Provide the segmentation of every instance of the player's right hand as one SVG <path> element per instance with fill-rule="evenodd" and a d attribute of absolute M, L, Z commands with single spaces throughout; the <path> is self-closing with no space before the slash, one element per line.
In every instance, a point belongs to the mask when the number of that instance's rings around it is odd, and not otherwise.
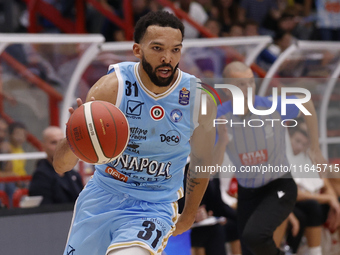
<path fill-rule="evenodd" d="M 195 217 L 188 217 L 184 214 L 180 214 L 178 220 L 176 224 L 176 228 L 172 235 L 175 236 L 179 235 L 190 229 L 195 220 Z"/>
<path fill-rule="evenodd" d="M 81 98 L 77 98 L 76 100 L 78 108 L 83 104 L 82 99 Z M 70 114 L 74 114 L 72 113 L 76 110 L 72 107 L 71 106 L 68 110 Z M 93 97 L 91 97 L 91 101 L 95 101 L 95 98 Z"/>

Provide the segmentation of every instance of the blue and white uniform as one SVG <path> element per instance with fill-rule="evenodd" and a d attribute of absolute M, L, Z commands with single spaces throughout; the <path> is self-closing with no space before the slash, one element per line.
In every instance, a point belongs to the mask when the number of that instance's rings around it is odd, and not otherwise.
<path fill-rule="evenodd" d="M 226 151 L 230 159 L 237 169 L 235 175 L 238 180 L 239 185 L 248 188 L 257 188 L 265 185 L 275 179 L 282 177 L 287 173 L 282 171 L 263 174 L 260 172 L 241 172 L 241 166 L 258 166 L 262 165 L 267 166 L 288 166 L 289 164 L 286 156 L 285 131 L 285 127 L 280 124 L 282 120 L 298 118 L 299 108 L 292 104 L 287 104 L 286 115 L 281 115 L 281 98 L 279 95 L 276 111 L 268 116 L 261 116 L 250 113 L 241 117 L 233 114 L 231 101 L 225 102 L 218 107 L 217 118 L 224 115 L 229 122 L 238 123 L 228 128 L 229 142 L 227 146 Z M 272 102 L 271 97 L 265 97 L 255 96 L 254 109 L 263 110 L 271 108 Z M 261 119 L 265 124 L 261 127 L 252 127 L 246 124 L 251 120 L 255 121 L 251 125 L 260 125 L 256 120 Z M 266 119 L 275 119 L 280 121 L 267 122 Z M 296 98 L 294 95 L 286 98 Z"/>
<path fill-rule="evenodd" d="M 286 156 L 285 129 L 281 121 L 287 119 L 293 119 L 298 117 L 299 109 L 294 105 L 288 104 L 286 109 L 287 115 L 281 115 L 281 97 L 278 97 L 277 108 L 272 114 L 264 116 L 255 115 L 250 112 L 242 118 L 233 115 L 231 101 L 226 102 L 219 106 L 217 116 L 225 115 L 227 120 L 234 123 L 232 126 L 228 127 L 229 142 L 226 149 L 230 159 L 236 167 L 236 177 L 238 181 L 238 230 L 240 237 L 242 250 L 242 254 L 246 255 L 255 254 L 280 254 L 280 251 L 273 240 L 273 233 L 278 226 L 285 220 L 293 209 L 296 201 L 297 191 L 296 185 L 289 173 L 282 171 L 275 171 L 264 173 L 258 171 L 260 166 L 288 166 L 288 161 Z M 260 110 L 270 109 L 272 105 L 271 98 L 255 96 L 254 108 Z M 256 169 L 252 172 L 242 172 L 245 166 L 249 169 Z M 266 121 L 269 119 L 276 121 Z"/>
<path fill-rule="evenodd" d="M 126 149 L 121 156 L 109 164 L 97 165 L 94 175 L 80 195 L 76 204 L 74 217 L 70 234 L 64 255 L 85 255 L 106 254 L 111 250 L 133 245 L 137 245 L 149 250 L 151 254 L 160 254 L 164 248 L 177 220 L 177 200 L 183 196 L 183 169 L 190 151 L 189 139 L 197 123 L 198 112 L 194 110 L 200 99 L 195 77 L 179 70 L 177 79 L 167 91 L 161 94 L 156 94 L 148 90 L 142 82 L 138 73 L 139 63 L 129 62 L 124 62 L 110 66 L 109 73 L 115 72 L 118 79 L 118 94 L 116 102 L 116 106 L 120 108 L 127 118 L 130 126 L 130 139 Z"/>

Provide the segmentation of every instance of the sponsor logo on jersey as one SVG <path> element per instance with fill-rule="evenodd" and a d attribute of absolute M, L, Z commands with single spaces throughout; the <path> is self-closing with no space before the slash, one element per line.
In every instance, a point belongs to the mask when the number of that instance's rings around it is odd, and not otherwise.
<path fill-rule="evenodd" d="M 187 105 L 189 104 L 190 96 L 190 91 L 183 87 L 179 92 L 179 104 L 183 105 Z"/>
<path fill-rule="evenodd" d="M 67 255 L 73 255 L 75 251 L 75 249 L 70 245 L 68 245 L 67 251 Z"/>
<path fill-rule="evenodd" d="M 126 150 L 130 152 L 138 154 L 140 153 L 138 149 L 140 145 L 132 141 L 130 141 L 130 142 L 127 146 Z"/>
<path fill-rule="evenodd" d="M 139 140 L 146 140 L 147 136 L 146 136 L 148 132 L 148 130 L 139 128 L 140 127 L 130 127 L 130 139 Z"/>
<path fill-rule="evenodd" d="M 161 134 L 160 136 L 161 142 L 165 142 L 169 145 L 172 146 L 178 145 L 180 141 L 181 137 L 178 131 L 174 130 L 170 130 L 165 134 Z"/>
<path fill-rule="evenodd" d="M 123 174 L 119 173 L 115 168 L 111 167 L 107 167 L 105 170 L 105 172 L 109 174 L 115 179 L 123 182 L 127 182 L 128 178 L 128 177 Z"/>
<path fill-rule="evenodd" d="M 155 160 L 152 160 L 148 158 L 140 158 L 132 156 L 125 154 L 124 154 L 117 158 L 117 159 L 114 163 L 112 169 L 113 167 L 113 169 L 119 165 L 120 165 L 122 173 L 125 169 L 129 171 L 140 172 L 142 172 L 154 177 L 160 177 L 164 176 L 166 180 L 172 177 L 169 172 L 170 171 L 170 167 L 172 163 L 170 161 L 166 163 L 162 162 L 159 162 Z M 148 177 L 146 175 L 145 179 Z"/>
<path fill-rule="evenodd" d="M 260 150 L 251 152 L 243 153 L 239 154 L 239 155 L 242 165 L 256 165 L 267 162 L 268 160 L 268 154 L 266 149 L 264 149 Z"/>
<path fill-rule="evenodd" d="M 127 101 L 126 112 L 126 116 L 132 118 L 136 118 L 140 119 L 139 115 L 140 116 L 142 112 L 142 107 L 144 103 L 144 102 L 137 101 L 133 100 L 129 100 Z"/>
<path fill-rule="evenodd" d="M 179 109 L 175 109 L 171 111 L 170 116 L 171 120 L 176 123 L 178 122 L 182 119 L 183 115 L 183 114 Z"/>
<path fill-rule="evenodd" d="M 159 106 L 161 105 L 155 105 L 157 106 L 153 106 L 150 110 L 150 115 L 153 120 L 158 121 L 162 119 L 163 119 L 164 115 L 165 115 L 165 111 L 164 111 L 163 107 Z"/>

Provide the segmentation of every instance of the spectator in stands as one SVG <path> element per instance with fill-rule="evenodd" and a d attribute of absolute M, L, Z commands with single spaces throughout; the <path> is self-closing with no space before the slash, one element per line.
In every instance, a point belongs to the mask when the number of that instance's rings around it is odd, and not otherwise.
<path fill-rule="evenodd" d="M 278 29 L 276 30 L 286 31 L 284 32 L 289 32 L 291 33 L 293 31 L 297 24 L 297 21 L 296 16 L 291 13 L 283 13 L 281 17 L 278 20 Z"/>
<path fill-rule="evenodd" d="M 92 4 L 86 3 L 86 31 L 89 33 L 100 33 L 102 32 L 102 28 L 105 21 L 105 16 L 91 5 Z M 97 2 L 99 2 L 103 8 L 113 13 L 114 9 L 109 3 L 108 0 L 97 0 Z M 74 2 L 74 0 L 63 0 L 64 4 L 63 12 L 64 14 L 67 9 L 67 5 L 71 4 L 70 3 L 70 2 Z"/>
<path fill-rule="evenodd" d="M 230 28 L 229 35 L 231 37 L 239 37 L 244 36 L 244 28 L 242 24 L 240 23 L 236 23 L 232 24 Z"/>
<path fill-rule="evenodd" d="M 200 25 L 204 25 L 205 23 L 208 19 L 208 15 L 202 6 L 198 3 L 191 0 L 180 0 L 176 2 L 175 1 L 175 6 L 182 9 L 185 12 L 189 15 L 191 19 L 198 23 Z M 199 36 L 199 32 L 185 20 L 182 20 L 183 24 L 185 28 L 185 37 L 186 39 L 193 38 L 198 38 Z M 163 9 L 167 11 L 173 13 L 172 9 L 171 9 L 167 7 Z"/>
<path fill-rule="evenodd" d="M 292 8 L 296 10 L 298 14 L 298 15 L 306 17 L 309 16 L 312 8 L 312 6 L 314 10 L 315 8 L 314 4 L 315 5 L 313 0 L 294 0 L 294 5 L 292 6 L 293 5 L 288 6 L 288 8 Z M 288 1 L 285 3 L 288 4 Z M 288 5 L 284 6 L 287 7 L 287 6 Z"/>
<path fill-rule="evenodd" d="M 207 13 L 209 13 L 211 9 L 213 4 L 212 1 L 213 0 L 195 0 L 195 2 L 199 3 L 204 9 Z"/>
<path fill-rule="evenodd" d="M 268 17 L 272 19 L 273 20 L 278 20 L 280 16 L 280 12 L 276 1 L 270 0 L 241 0 L 240 4 L 239 13 L 239 21 L 243 23 L 244 22 L 248 19 L 250 19 L 256 21 L 259 25 L 261 29 L 262 30 L 265 26 L 265 22 Z M 264 32 L 260 31 L 261 35 Z"/>
<path fill-rule="evenodd" d="M 49 50 L 51 46 L 33 46 L 28 44 L 13 44 L 8 46 L 5 51 L 10 55 L 17 61 L 26 67 L 28 71 L 37 76 L 48 83 L 52 85 L 59 86 L 63 85 L 62 79 L 58 77 L 54 68 L 52 64 L 43 57 L 42 54 L 46 55 L 47 59 L 52 59 L 52 56 L 52 55 L 48 56 L 47 54 L 55 54 L 53 50 Z M 3 66 L 6 73 L 10 73 L 17 77 L 18 71 L 11 65 L 4 63 Z M 16 100 L 8 94 L 6 95 L 11 97 L 9 97 L 10 103 L 15 104 Z M 37 50 L 38 47 L 41 47 L 40 50 Z M 46 52 L 43 50 L 46 49 Z"/>
<path fill-rule="evenodd" d="M 292 35 L 291 34 L 291 33 L 283 31 L 278 31 L 273 39 L 274 41 L 274 43 L 269 46 L 268 49 L 272 55 L 277 57 L 292 44 L 294 40 Z"/>
<path fill-rule="evenodd" d="M 191 73 L 194 73 L 197 77 L 204 78 L 217 78 L 222 76 L 222 72 L 226 62 L 226 52 L 220 48 L 216 47 L 193 47 L 185 51 L 183 60 L 180 64 L 180 68 L 190 68 Z M 221 29 L 220 25 L 217 20 L 213 19 L 208 19 L 204 26 L 214 35 L 217 37 L 219 36 Z"/>
<path fill-rule="evenodd" d="M 24 151 L 23 146 L 26 141 L 26 137 L 27 133 L 26 127 L 23 123 L 19 122 L 14 122 L 9 125 L 9 132 L 10 148 L 10 152 L 13 153 L 24 153 Z M 27 175 L 25 168 L 26 162 L 25 160 L 13 160 L 12 163 L 12 171 L 15 175 L 19 176 L 23 176 Z"/>
<path fill-rule="evenodd" d="M 150 0 L 149 3 L 149 5 L 150 11 L 155 12 L 162 9 L 162 7 L 158 1 L 156 0 Z"/>
<path fill-rule="evenodd" d="M 296 236 L 289 232 L 288 234 L 287 241 L 291 248 L 293 253 L 296 253 L 303 235 L 306 236 L 309 249 L 309 254 L 318 255 L 322 255 L 321 246 L 321 241 L 322 225 L 327 222 L 331 230 L 335 230 L 340 225 L 340 205 L 337 196 L 328 179 L 320 179 L 317 172 L 311 171 L 306 171 L 303 173 L 292 171 L 293 176 L 298 188 L 297 202 L 293 211 L 294 214 L 299 221 L 300 228 Z M 287 156 L 290 163 L 297 168 L 301 165 L 312 169 L 313 164 L 306 153 L 309 145 L 309 140 L 305 124 L 299 120 L 299 126 L 290 129 L 290 143 L 287 142 L 288 147 Z"/>
<path fill-rule="evenodd" d="M 8 125 L 6 121 L 0 117 L 0 154 L 10 153 L 10 145 L 7 139 L 8 139 Z M 3 176 L 7 174 L 5 173 L 11 172 L 11 162 L 9 161 L 0 161 L 0 176 Z"/>
<path fill-rule="evenodd" d="M 221 33 L 221 25 L 218 21 L 218 20 L 211 18 L 210 18 L 205 22 L 204 27 L 208 29 L 214 36 L 219 37 L 220 37 Z"/>
<path fill-rule="evenodd" d="M 295 38 L 303 40 L 308 40 L 310 39 L 313 32 L 314 28 L 310 20 L 310 18 L 304 18 L 301 13 L 298 9 L 293 7 L 290 7 L 283 11 L 283 12 L 280 18 L 278 19 L 276 31 L 283 31 L 291 33 Z"/>
<path fill-rule="evenodd" d="M 57 144 L 64 136 L 62 131 L 59 127 L 49 126 L 43 132 L 43 140 L 42 142 L 43 148 L 47 155 L 47 158 L 41 160 L 37 163 L 37 167 L 34 173 L 30 184 L 29 191 L 29 196 L 43 196 L 42 204 L 72 203 L 74 203 L 83 187 L 81 176 L 76 171 L 72 170 L 61 175 L 57 174 L 52 166 L 53 158 Z"/>
<path fill-rule="evenodd" d="M 230 30 L 231 25 L 237 22 L 238 20 L 238 6 L 237 1 L 233 0 L 224 0 L 220 1 L 217 0 L 213 1 L 213 6 L 210 11 L 210 17 L 213 18 L 217 19 L 220 23 L 223 36 L 227 36 L 227 35 Z"/>
<path fill-rule="evenodd" d="M 7 140 L 8 130 L 8 126 L 6 121 L 0 117 L 0 155 L 5 153 L 9 153 L 10 151 L 10 146 Z M 7 174 L 11 172 L 11 168 L 10 161 L 0 161 L 0 177 L 6 176 Z M 6 192 L 6 184 L 4 183 L 0 183 L 0 190 L 2 190 Z M 4 207 L 3 206 L 3 205 L 0 200 L 0 208 Z"/>
<path fill-rule="evenodd" d="M 8 125 L 6 121 L 4 119 L 0 118 L 0 154 L 11 153 L 11 145 L 8 140 Z M 2 177 L 13 176 L 14 174 L 12 170 L 13 166 L 13 161 L 0 161 L 0 176 Z M 0 183 L 0 190 L 1 190 L 5 191 L 9 199 L 9 206 L 12 207 L 12 198 L 16 187 L 15 183 L 11 182 L 6 182 L 8 183 Z"/>
<path fill-rule="evenodd" d="M 113 23 L 110 20 L 106 19 L 102 28 L 102 33 L 107 41 L 127 41 L 126 36 L 124 30 Z M 134 24 L 143 16 L 150 11 L 150 9 L 147 0 L 134 0 L 132 5 L 133 9 L 133 18 Z M 113 1 L 108 3 L 111 4 L 114 9 L 115 14 L 121 17 L 124 17 L 120 4 L 116 3 L 120 1 Z"/>
<path fill-rule="evenodd" d="M 259 36 L 259 27 L 257 22 L 252 20 L 247 20 L 244 24 L 244 35 L 247 36 Z"/>
<path fill-rule="evenodd" d="M 277 58 L 277 56 L 271 53 L 268 49 L 264 49 L 260 54 L 256 60 L 256 63 L 265 70 L 268 70 L 273 63 L 274 63 Z M 259 36 L 259 27 L 257 22 L 253 20 L 247 20 L 244 25 L 244 35 L 247 36 Z M 250 53 L 253 49 L 254 48 L 249 48 Z"/>
<path fill-rule="evenodd" d="M 317 13 L 317 27 L 319 30 L 321 40 L 326 40 L 339 41 L 340 39 L 340 5 L 339 1 L 333 1 L 315 0 L 316 7 Z"/>

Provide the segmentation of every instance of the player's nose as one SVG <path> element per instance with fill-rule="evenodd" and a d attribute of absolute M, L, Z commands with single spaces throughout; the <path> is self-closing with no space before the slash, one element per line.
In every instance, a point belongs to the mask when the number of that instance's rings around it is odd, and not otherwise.
<path fill-rule="evenodd" d="M 167 51 L 165 51 L 161 58 L 161 62 L 163 63 L 170 64 L 172 60 L 171 53 L 170 53 Z"/>

